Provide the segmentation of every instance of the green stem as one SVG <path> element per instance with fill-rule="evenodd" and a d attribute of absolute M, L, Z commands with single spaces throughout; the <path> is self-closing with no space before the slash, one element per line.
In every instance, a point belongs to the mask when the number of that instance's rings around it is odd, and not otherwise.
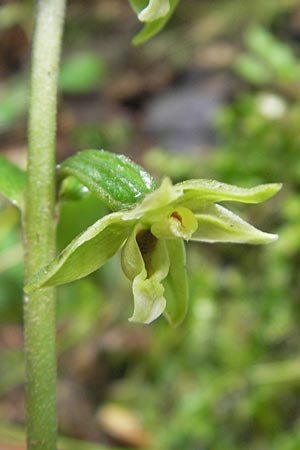
<path fill-rule="evenodd" d="M 24 219 L 25 267 L 25 282 L 53 259 L 55 252 L 55 219 L 54 215 L 55 197 L 55 151 L 57 100 L 57 83 L 65 6 L 65 0 L 37 0 L 36 24 L 33 41 L 33 54 L 31 78 L 31 90 L 29 112 L 28 178 Z M 24 302 L 24 319 L 26 374 L 26 409 L 28 450 L 54 450 L 56 446 L 56 430 L 57 426 L 56 411 L 56 294 L 55 288 L 43 288 L 25 297 Z"/>

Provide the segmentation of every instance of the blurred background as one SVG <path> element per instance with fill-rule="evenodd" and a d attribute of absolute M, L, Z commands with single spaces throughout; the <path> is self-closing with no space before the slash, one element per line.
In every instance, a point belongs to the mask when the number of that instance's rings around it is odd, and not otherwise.
<path fill-rule="evenodd" d="M 59 289 L 58 326 L 59 379 L 58 384 L 60 433 L 68 438 L 60 444 L 62 449 L 95 450 L 114 448 L 165 450 L 298 450 L 300 446 L 300 225 L 300 0 L 253 0 L 246 2 L 235 0 L 181 0 L 174 16 L 163 32 L 142 46 L 134 47 L 130 42 L 141 26 L 126 0 L 71 0 L 68 7 L 59 89 L 58 161 L 79 150 L 99 148 L 127 155 L 144 166 L 158 179 L 167 174 L 175 182 L 188 178 L 211 178 L 248 187 L 259 183 L 284 182 L 283 192 L 265 204 L 234 210 L 261 229 L 281 235 L 277 243 L 266 246 L 188 244 L 190 303 L 188 316 L 180 328 L 172 329 L 162 317 L 149 327 L 128 323 L 132 310 L 131 285 L 122 273 L 118 254 L 105 266 L 87 278 Z M 24 398 L 22 340 L 22 252 L 19 213 L 1 197 L 0 205 L 0 450 L 23 450 Z M 25 167 L 29 67 L 34 1 L 1 0 L 0 5 L 0 152 L 21 166 Z M 72 238 L 108 211 L 90 194 L 80 199 L 62 203 L 58 231 L 58 248 L 62 249 Z M 96 442 L 90 445 L 80 441 Z"/>

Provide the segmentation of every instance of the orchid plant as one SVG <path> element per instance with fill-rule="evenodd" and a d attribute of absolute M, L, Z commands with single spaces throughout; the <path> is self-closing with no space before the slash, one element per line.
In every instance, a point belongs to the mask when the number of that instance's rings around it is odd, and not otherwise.
<path fill-rule="evenodd" d="M 96 150 L 86 150 L 69 158 L 56 168 L 55 161 L 55 145 L 57 102 L 57 83 L 66 0 L 39 0 L 37 4 L 32 61 L 28 134 L 28 163 L 26 172 L 0 156 L 0 192 L 21 210 L 25 255 L 24 333 L 25 337 L 27 442 L 29 450 L 54 450 L 56 446 L 56 286 L 84 277 L 100 267 L 121 248 L 122 269 L 132 283 L 134 306 L 132 321 L 150 323 L 162 314 L 175 325 L 182 321 L 187 310 L 188 292 L 184 241 L 227 242 L 262 244 L 274 241 L 278 236 L 258 230 L 218 203 L 225 201 L 256 203 L 266 200 L 280 190 L 280 184 L 262 185 L 248 190 L 208 180 L 189 180 L 175 185 L 167 178 L 157 187 L 155 181 L 145 170 L 122 155 Z M 69 198 L 75 187 L 92 192 L 111 209 L 111 213 L 101 218 L 70 243 L 59 256 L 55 258 L 57 198 Z M 129 0 L 144 27 L 132 40 L 135 45 L 148 39 L 161 30 L 173 13 L 180 0 Z M 60 190 L 57 196 L 57 184 Z"/>

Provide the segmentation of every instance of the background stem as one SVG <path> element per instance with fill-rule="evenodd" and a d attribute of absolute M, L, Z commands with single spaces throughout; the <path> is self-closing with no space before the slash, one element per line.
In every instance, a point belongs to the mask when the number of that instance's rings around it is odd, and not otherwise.
<path fill-rule="evenodd" d="M 52 259 L 55 253 L 55 220 L 54 216 L 55 194 L 55 148 L 57 97 L 57 81 L 65 5 L 65 0 L 38 0 L 37 6 L 36 22 L 33 43 L 33 52 L 29 116 L 28 179 L 24 220 L 25 264 L 25 282 Z M 28 450 L 54 450 L 56 446 L 56 339 L 56 292 L 54 288 L 44 288 L 24 297 L 25 358 L 26 356 L 26 409 Z"/>

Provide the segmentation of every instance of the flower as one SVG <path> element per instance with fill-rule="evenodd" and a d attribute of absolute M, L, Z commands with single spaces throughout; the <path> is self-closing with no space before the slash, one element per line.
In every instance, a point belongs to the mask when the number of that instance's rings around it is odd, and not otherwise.
<path fill-rule="evenodd" d="M 170 9 L 170 5 L 169 0 L 150 0 L 148 6 L 143 9 L 138 15 L 138 19 L 143 22 L 149 22 L 154 21 L 160 18 L 165 16 L 169 13 Z"/>
<path fill-rule="evenodd" d="M 63 284 L 84 277 L 100 267 L 122 247 L 121 259 L 123 272 L 131 280 L 134 300 L 134 312 L 130 320 L 136 322 L 150 323 L 163 313 L 171 323 L 176 324 L 181 322 L 186 312 L 188 299 L 188 289 L 184 240 L 200 241 L 209 243 L 220 242 L 263 244 L 277 240 L 277 235 L 266 233 L 255 228 L 227 209 L 215 202 L 228 201 L 236 201 L 246 203 L 257 203 L 266 200 L 280 190 L 281 184 L 267 184 L 248 189 L 233 186 L 209 180 L 191 180 L 173 185 L 167 177 L 158 189 L 146 195 L 140 203 L 130 209 L 109 214 L 99 220 L 71 242 L 67 248 L 45 269 L 40 272 L 26 287 L 27 291 L 46 286 Z"/>

